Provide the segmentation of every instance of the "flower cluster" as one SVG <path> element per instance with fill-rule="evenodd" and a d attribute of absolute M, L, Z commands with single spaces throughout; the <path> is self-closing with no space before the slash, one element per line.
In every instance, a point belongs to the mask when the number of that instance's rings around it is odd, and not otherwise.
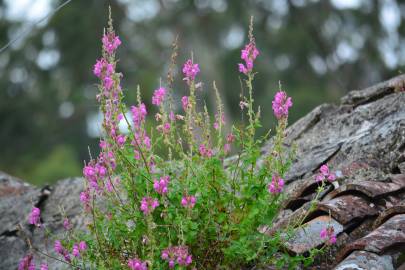
<path fill-rule="evenodd" d="M 128 262 L 128 267 L 132 270 L 147 270 L 148 268 L 146 262 L 142 262 L 141 260 L 137 259 L 130 259 Z"/>
<path fill-rule="evenodd" d="M 68 218 L 65 218 L 63 222 L 63 228 L 64 226 L 65 230 L 69 230 L 72 229 L 72 224 L 71 226 L 70 222 Z"/>
<path fill-rule="evenodd" d="M 106 34 L 102 37 L 103 48 L 109 55 L 113 54 L 118 47 L 119 46 L 121 45 L 121 41 L 118 36 L 116 36 L 114 32 L 110 32 Z"/>
<path fill-rule="evenodd" d="M 207 147 L 203 144 L 200 144 L 199 149 L 200 155 L 203 157 L 211 158 L 213 156 L 213 152 L 212 149 L 211 149 Z"/>
<path fill-rule="evenodd" d="M 145 121 L 145 116 L 146 118 L 147 112 L 146 107 L 144 103 L 142 103 L 138 105 L 140 106 L 131 106 L 131 109 L 133 121 L 135 128 L 140 128 L 141 124 Z"/>
<path fill-rule="evenodd" d="M 189 254 L 187 246 L 174 246 L 166 249 L 162 251 L 161 258 L 166 261 L 168 261 L 169 267 L 170 268 L 174 268 L 176 263 L 180 266 L 187 266 L 191 264 L 192 262 L 192 255 Z"/>
<path fill-rule="evenodd" d="M 239 72 L 243 73 L 246 75 L 253 70 L 254 65 L 254 61 L 259 54 L 259 52 L 255 45 L 255 44 L 254 40 L 251 40 L 245 47 L 245 48 L 241 50 L 241 59 L 246 63 L 240 63 L 238 64 L 239 70 Z"/>
<path fill-rule="evenodd" d="M 149 197 L 143 197 L 141 203 L 140 210 L 146 215 L 150 214 L 155 208 L 159 206 L 159 203 L 157 199 Z"/>
<path fill-rule="evenodd" d="M 18 270 L 35 270 L 35 264 L 33 258 L 34 257 L 30 254 L 21 259 L 18 268 Z"/>
<path fill-rule="evenodd" d="M 96 161 L 92 161 L 86 165 L 83 169 L 83 174 L 88 182 L 91 188 L 98 192 L 101 192 L 105 186 L 105 182 L 107 174 L 109 169 L 113 171 L 116 167 L 115 154 L 111 151 L 105 152 L 101 151 Z M 81 194 L 81 200 L 85 203 L 89 198 L 89 194 L 88 196 L 84 193 Z"/>
<path fill-rule="evenodd" d="M 215 120 L 216 120 L 213 125 L 214 129 L 218 130 L 220 126 L 221 124 L 222 126 L 226 124 L 225 119 L 224 113 L 223 115 L 222 113 L 220 117 L 219 114 L 216 114 L 215 116 Z"/>
<path fill-rule="evenodd" d="M 293 105 L 291 99 L 283 90 L 277 93 L 272 105 L 279 124 L 270 150 L 263 155 L 262 142 L 268 139 L 267 135 L 259 136 L 255 129 L 261 127 L 260 109 L 256 109 L 253 98 L 254 62 L 259 54 L 255 44 L 251 26 L 249 33 L 250 41 L 241 52 L 242 61 L 238 69 L 248 77 L 245 81 L 249 95 L 244 96 L 240 104 L 244 116 L 242 122 L 232 126 L 225 122 L 223 104 L 215 84 L 216 106 L 214 122 L 207 106 L 199 106 L 200 96 L 196 91 L 202 83 L 195 81 L 200 71 L 199 65 L 188 58 L 182 70 L 189 92 L 174 104 L 169 91 L 174 80 L 169 69 L 167 84 L 162 83 L 153 93 L 152 104 L 158 106 L 154 127 L 149 125 L 153 120 L 147 122 L 148 111 L 142 100 L 139 87 L 137 94 L 137 105 L 127 108 L 121 86 L 122 74 L 116 72 L 115 52 L 122 42 L 113 30 L 111 19 L 107 32 L 102 38 L 103 48 L 102 57 L 94 64 L 93 72 L 99 79 L 99 93 L 97 97 L 103 116 L 103 137 L 100 141 L 100 153 L 84 165 L 83 174 L 86 180 L 84 191 L 79 195 L 86 214 L 92 220 L 88 225 L 91 233 L 82 238 L 82 232 L 76 233 L 67 218 L 63 222 L 65 238 L 55 241 L 54 249 L 71 268 L 118 269 L 125 268 L 139 270 L 172 268 L 191 269 L 201 268 L 208 269 L 236 269 L 247 265 L 271 261 L 283 251 L 283 239 L 265 239 L 257 229 L 260 225 L 276 220 L 283 199 L 284 175 L 290 168 L 294 150 L 289 150 L 284 142 L 289 108 Z M 331 243 L 337 241 L 332 228 L 326 228 L 319 236 Z M 288 254 L 282 253 L 287 263 L 281 267 L 292 269 L 303 259 L 290 258 Z M 34 207 L 28 221 L 35 225 L 40 224 L 40 210 Z M 19 270 L 33 270 L 32 256 L 23 258 Z M 320 176 L 331 181 L 333 175 L 322 166 Z M 236 148 L 237 159 L 226 158 L 232 147 Z M 121 120 L 128 124 L 128 133 L 120 132 Z M 173 52 L 170 70 L 174 68 L 177 52 Z"/>
<path fill-rule="evenodd" d="M 97 60 L 95 65 L 94 66 L 93 71 L 94 75 L 101 79 L 104 87 L 107 91 L 111 90 L 114 82 L 112 78 L 112 76 L 115 72 L 114 64 L 108 62 L 106 59 L 102 58 Z M 107 92 L 105 92 L 105 95 L 107 95 Z"/>
<path fill-rule="evenodd" d="M 196 202 L 196 197 L 194 196 L 184 196 L 181 200 L 181 205 L 186 208 L 190 208 L 190 209 L 194 207 Z"/>
<path fill-rule="evenodd" d="M 33 207 L 30 214 L 29 219 L 29 223 L 36 226 L 40 227 L 40 212 L 41 212 L 39 208 L 35 207 Z"/>
<path fill-rule="evenodd" d="M 170 178 L 169 176 L 163 176 L 165 177 L 161 177 L 160 180 L 155 179 L 153 186 L 155 190 L 157 193 L 162 195 L 167 193 L 168 191 L 168 186 Z"/>
<path fill-rule="evenodd" d="M 154 91 L 154 93 L 152 99 L 152 104 L 158 106 L 160 106 L 162 103 L 166 94 L 166 89 L 163 87 L 161 87 Z"/>
<path fill-rule="evenodd" d="M 54 243 L 54 251 L 59 254 L 63 256 L 65 260 L 66 261 L 70 263 L 71 261 L 71 255 L 77 258 L 81 256 L 79 255 L 84 252 L 87 248 L 87 246 L 86 242 L 82 241 L 81 241 L 78 243 L 74 243 L 72 249 L 72 253 L 70 254 L 68 250 L 63 246 L 60 240 L 56 240 Z"/>
<path fill-rule="evenodd" d="M 286 93 L 283 91 L 278 91 L 275 96 L 273 101 L 272 102 L 272 107 L 274 114 L 278 119 L 283 118 L 288 116 L 288 112 L 290 107 L 293 105 L 291 97 L 288 97 Z"/>
<path fill-rule="evenodd" d="M 198 64 L 194 64 L 192 60 L 190 59 L 188 59 L 185 63 L 182 70 L 185 77 L 184 80 L 188 82 L 189 83 L 195 80 L 196 75 L 200 72 L 199 66 Z"/>
<path fill-rule="evenodd" d="M 335 244 L 337 239 L 336 240 L 336 235 L 335 235 L 333 226 L 328 226 L 328 227 L 321 230 L 320 234 L 320 238 L 325 240 L 328 245 L 330 245 Z"/>
<path fill-rule="evenodd" d="M 273 194 L 276 194 L 281 193 L 284 186 L 284 181 L 281 177 L 277 175 L 274 175 L 273 174 L 271 183 L 269 183 L 268 187 L 268 191 Z"/>
<path fill-rule="evenodd" d="M 183 96 L 181 100 L 182 104 L 183 110 L 186 111 L 189 109 L 189 105 L 190 105 L 188 96 Z"/>
<path fill-rule="evenodd" d="M 326 165 L 322 165 L 320 169 L 320 171 L 316 176 L 315 178 L 316 182 L 322 182 L 327 179 L 330 182 L 334 182 L 332 181 L 336 180 L 336 174 L 332 172 L 330 172 L 329 167 Z"/>

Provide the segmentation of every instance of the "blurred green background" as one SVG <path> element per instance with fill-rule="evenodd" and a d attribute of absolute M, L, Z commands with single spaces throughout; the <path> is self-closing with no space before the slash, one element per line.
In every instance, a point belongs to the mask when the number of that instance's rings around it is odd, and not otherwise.
<path fill-rule="evenodd" d="M 269 128 L 275 122 L 271 110 L 271 101 L 281 79 L 284 88 L 293 98 L 294 105 L 291 111 L 291 123 L 321 103 L 336 101 L 349 90 L 362 88 L 399 74 L 405 65 L 405 1 L 385 0 L 324 0 L 155 0 L 73 0 L 44 22 L 36 23 L 65 1 L 49 0 L 0 0 L 0 47 L 21 34 L 21 38 L 0 54 L 0 170 L 40 185 L 53 182 L 64 177 L 81 175 L 82 162 L 88 159 L 88 147 L 97 152 L 98 132 L 98 108 L 95 100 L 97 79 L 92 75 L 92 66 L 100 55 L 100 39 L 107 20 L 108 6 L 112 7 L 115 28 L 123 43 L 119 50 L 119 70 L 124 74 L 123 85 L 128 96 L 128 103 L 134 103 L 135 85 L 140 84 L 145 102 L 149 105 L 152 91 L 158 87 L 160 78 L 165 79 L 171 52 L 170 43 L 179 34 L 178 74 L 184 60 L 193 52 L 195 61 L 200 63 L 201 71 L 200 79 L 205 82 L 203 93 L 209 106 L 213 106 L 211 82 L 215 79 L 225 102 L 228 122 L 239 118 L 240 75 L 237 70 L 241 47 L 246 43 L 248 22 L 251 15 L 255 17 L 255 34 L 258 48 L 261 52 L 256 65 L 258 73 L 255 83 L 255 97 L 262 110 L 264 127 Z M 185 93 L 186 87 L 180 76 L 176 76 L 175 86 L 177 100 Z"/>

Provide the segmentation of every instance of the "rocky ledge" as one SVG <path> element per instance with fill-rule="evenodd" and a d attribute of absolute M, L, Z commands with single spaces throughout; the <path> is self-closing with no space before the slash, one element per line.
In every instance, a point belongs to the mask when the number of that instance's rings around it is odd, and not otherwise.
<path fill-rule="evenodd" d="M 320 230 L 327 225 L 333 226 L 337 237 L 337 243 L 323 256 L 319 258 L 311 269 L 382 269 L 405 269 L 405 74 L 363 90 L 353 91 L 341 99 L 341 105 L 324 104 L 319 106 L 307 115 L 288 128 L 286 144 L 296 143 L 298 147 L 297 157 L 286 177 L 288 198 L 276 223 L 262 227 L 264 233 L 270 234 L 297 219 L 304 218 L 305 226 L 292 237 L 285 246 L 291 254 L 306 254 L 311 247 L 322 246 L 324 242 L 319 236 Z M 78 198 L 83 186 L 81 178 L 73 178 L 60 181 L 53 186 L 41 188 L 34 187 L 4 173 L 0 173 L 0 269 L 16 269 L 19 260 L 29 249 L 26 239 L 31 239 L 32 243 L 41 249 L 52 249 L 52 243 L 42 234 L 26 223 L 32 205 L 39 207 L 42 213 L 42 220 L 53 233 L 59 234 L 63 232 L 61 208 L 76 228 L 84 228 L 84 220 L 81 215 L 81 206 Z M 317 185 L 313 178 L 321 165 L 326 163 L 341 174 L 339 180 L 328 185 L 326 190 L 319 198 L 320 202 L 314 211 L 307 213 L 308 202 L 314 198 Z M 49 261 L 51 269 L 63 269 L 63 265 L 56 261 Z M 271 142 L 262 149 L 266 152 Z"/>

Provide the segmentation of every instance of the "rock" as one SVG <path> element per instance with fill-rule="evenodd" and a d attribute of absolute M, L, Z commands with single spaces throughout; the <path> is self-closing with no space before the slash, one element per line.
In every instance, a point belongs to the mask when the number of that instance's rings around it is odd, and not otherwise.
<path fill-rule="evenodd" d="M 41 221 L 47 229 L 56 235 L 63 233 L 63 218 L 61 215 L 61 209 L 63 209 L 75 229 L 84 229 L 84 219 L 80 214 L 82 210 L 79 198 L 80 193 L 83 189 L 83 178 L 72 178 L 60 181 L 50 188 L 39 189 L 21 181 L 4 173 L 0 172 L 0 211 L 2 214 L 0 217 L 1 230 L 0 237 L 0 269 L 16 269 L 19 261 L 29 251 L 29 247 L 26 241 L 29 236 L 34 246 L 41 250 L 46 250 L 45 243 L 53 256 L 53 239 L 46 239 L 42 230 L 34 227 L 28 224 L 28 217 L 33 206 L 38 206 L 41 210 Z M 66 265 L 60 262 L 48 259 L 49 269 L 66 269 Z M 46 258 L 36 258 L 37 262 L 45 261 Z"/>
<path fill-rule="evenodd" d="M 380 256 L 373 253 L 368 252 L 364 251 L 355 251 L 337 266 L 334 270 L 372 270 L 370 269 L 377 270 L 394 270 L 394 269 L 391 257 L 386 255 L 384 256 Z"/>

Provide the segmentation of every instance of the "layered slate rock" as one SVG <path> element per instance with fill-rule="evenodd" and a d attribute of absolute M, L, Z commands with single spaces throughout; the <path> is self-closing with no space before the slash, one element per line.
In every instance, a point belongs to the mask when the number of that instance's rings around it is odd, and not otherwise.
<path fill-rule="evenodd" d="M 39 207 L 41 211 L 41 221 L 48 230 L 52 232 L 55 236 L 64 232 L 62 210 L 69 219 L 73 227 L 77 229 L 85 229 L 84 223 L 85 221 L 80 213 L 82 212 L 79 197 L 80 193 L 83 189 L 83 179 L 79 178 L 72 178 L 60 181 L 53 186 L 40 189 L 23 182 L 0 171 L 0 213 L 3 213 L 0 217 L 0 269 L 17 269 L 19 260 L 29 252 L 29 247 L 27 240 L 29 239 L 34 246 L 40 250 L 49 250 L 51 255 L 56 256 L 53 252 L 53 239 L 46 238 L 43 230 L 28 224 L 28 217 L 33 206 Z M 53 260 L 47 260 L 50 269 L 67 269 L 63 263 Z"/>
<path fill-rule="evenodd" d="M 305 231 L 297 230 L 296 234 L 287 241 L 286 248 L 292 254 L 305 254 L 310 248 L 325 245 L 318 235 L 323 226 L 332 224 L 337 235 L 337 242 L 326 254 L 317 259 L 312 269 L 385 269 L 389 270 L 399 268 L 404 263 L 405 169 L 405 74 L 363 90 L 352 91 L 342 99 L 339 105 L 325 104 L 318 107 L 287 129 L 286 136 L 286 144 L 297 143 L 298 152 L 291 169 L 285 177 L 287 199 L 277 220 L 260 228 L 262 232 L 272 235 L 279 229 L 304 219 Z M 60 181 L 54 186 L 42 189 L 31 186 L 0 172 L 0 264 L 0 269 L 16 269 L 19 260 L 29 249 L 24 237 L 29 236 L 40 249 L 44 247 L 44 238 L 38 229 L 28 226 L 27 218 L 33 204 L 39 207 L 42 213 L 42 222 L 56 234 L 63 232 L 62 217 L 59 208 L 63 209 L 75 227 L 85 229 L 85 221 L 81 215 L 79 196 L 83 186 L 81 178 L 74 178 Z M 322 165 L 326 163 L 341 176 L 336 182 L 327 184 L 323 193 L 318 198 L 320 203 L 310 212 L 310 201 L 314 199 L 318 184 L 314 180 L 314 176 Z M 50 269 L 64 269 L 62 264 L 50 260 Z M 265 154 L 271 147 L 271 141 L 262 149 Z M 19 223 L 22 229 L 16 230 Z"/>
<path fill-rule="evenodd" d="M 313 224 L 319 224 L 319 219 L 329 218 L 337 235 L 337 243 L 328 251 L 328 255 L 318 257 L 313 269 L 395 269 L 404 263 L 405 253 L 404 235 L 405 231 L 405 113 L 405 76 L 403 75 L 364 90 L 352 92 L 342 98 L 341 106 L 329 105 L 321 105 L 287 130 L 287 144 L 294 142 L 298 145 L 298 155 L 286 177 L 289 184 L 286 189 L 288 198 L 276 222 L 260 229 L 271 236 L 278 230 L 304 218 L 305 235 L 298 229 L 293 237 L 287 242 L 286 247 L 291 254 L 306 254 L 312 247 L 320 247 L 325 244 L 319 241 L 319 230 L 311 229 Z M 318 204 L 308 213 L 310 202 L 315 198 L 318 185 L 314 178 L 320 167 L 325 163 L 340 176 L 337 181 L 327 184 L 324 191 L 318 197 Z M 264 151 L 272 147 L 270 141 Z"/>

